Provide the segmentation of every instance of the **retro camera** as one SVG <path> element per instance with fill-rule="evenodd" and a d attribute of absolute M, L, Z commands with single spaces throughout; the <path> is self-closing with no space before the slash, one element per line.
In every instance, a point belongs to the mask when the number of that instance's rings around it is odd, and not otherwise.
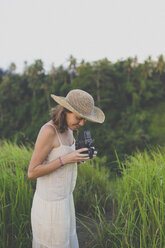
<path fill-rule="evenodd" d="M 83 148 L 88 148 L 88 152 L 89 156 L 90 159 L 93 158 L 94 150 L 95 150 L 93 146 L 93 141 L 91 137 L 91 134 L 89 130 L 87 130 L 80 132 L 78 135 L 78 140 L 76 142 L 76 150 Z M 85 153 L 83 154 L 87 153 L 87 151 L 82 152 L 80 153 Z"/>

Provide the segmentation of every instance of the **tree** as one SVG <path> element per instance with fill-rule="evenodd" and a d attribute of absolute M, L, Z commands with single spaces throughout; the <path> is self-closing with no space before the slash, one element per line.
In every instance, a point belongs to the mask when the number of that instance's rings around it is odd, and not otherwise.
<path fill-rule="evenodd" d="M 9 74 L 13 74 L 16 70 L 16 64 L 12 62 L 9 67 L 8 70 Z"/>
<path fill-rule="evenodd" d="M 72 83 L 73 78 L 74 78 L 77 73 L 76 68 L 77 62 L 76 58 L 74 58 L 71 54 L 68 60 L 69 62 L 68 71 L 70 75 L 70 82 Z"/>

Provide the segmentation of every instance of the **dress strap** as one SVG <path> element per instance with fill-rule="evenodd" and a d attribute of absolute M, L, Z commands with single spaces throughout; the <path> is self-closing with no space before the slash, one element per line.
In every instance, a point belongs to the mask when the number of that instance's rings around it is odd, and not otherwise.
<path fill-rule="evenodd" d="M 51 125 L 55 130 L 60 143 L 61 146 L 62 144 L 61 139 L 59 134 L 56 128 L 53 124 L 49 123 L 44 124 L 47 125 Z"/>

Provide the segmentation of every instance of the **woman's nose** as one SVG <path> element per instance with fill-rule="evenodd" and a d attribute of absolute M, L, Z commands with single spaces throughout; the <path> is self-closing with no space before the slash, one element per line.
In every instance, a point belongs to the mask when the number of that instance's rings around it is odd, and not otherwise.
<path fill-rule="evenodd" d="M 83 121 L 82 119 L 79 123 L 80 126 L 84 126 L 85 122 L 84 118 Z"/>

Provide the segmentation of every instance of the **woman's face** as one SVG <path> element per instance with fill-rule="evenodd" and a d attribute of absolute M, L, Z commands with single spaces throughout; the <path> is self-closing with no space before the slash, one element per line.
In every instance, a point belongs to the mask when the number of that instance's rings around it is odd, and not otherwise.
<path fill-rule="evenodd" d="M 69 128 L 74 131 L 75 130 L 77 130 L 80 126 L 84 126 L 86 120 L 83 118 L 73 113 L 70 113 L 66 112 L 66 121 Z"/>

